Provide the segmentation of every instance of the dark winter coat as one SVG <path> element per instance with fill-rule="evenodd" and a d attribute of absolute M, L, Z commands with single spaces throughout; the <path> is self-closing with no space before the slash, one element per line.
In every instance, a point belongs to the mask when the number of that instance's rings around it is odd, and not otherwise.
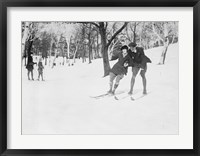
<path fill-rule="evenodd" d="M 123 53 L 120 53 L 116 55 L 111 58 L 111 60 L 115 60 L 118 59 L 118 62 L 114 65 L 110 71 L 111 72 L 115 74 L 116 75 L 122 75 L 120 74 L 126 75 L 127 73 L 128 66 L 126 67 L 123 65 L 126 63 L 130 64 L 132 60 L 130 56 L 127 54 L 124 58 L 122 54 Z"/>
<path fill-rule="evenodd" d="M 151 61 L 144 53 L 144 51 L 142 47 L 136 47 L 136 52 L 132 52 L 129 48 L 128 52 L 129 56 L 133 59 L 132 64 L 130 64 L 128 65 L 133 67 L 135 66 L 145 69 L 147 65 L 147 63 L 151 63 Z"/>
<path fill-rule="evenodd" d="M 32 56 L 28 56 L 28 59 L 26 68 L 29 70 L 33 70 L 33 66 L 35 63 L 34 64 Z"/>

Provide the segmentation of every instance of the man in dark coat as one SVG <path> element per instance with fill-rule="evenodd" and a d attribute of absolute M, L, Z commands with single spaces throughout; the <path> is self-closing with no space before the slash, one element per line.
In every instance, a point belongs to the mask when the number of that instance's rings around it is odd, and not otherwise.
<path fill-rule="evenodd" d="M 110 87 L 110 91 L 109 89 L 108 93 L 113 94 L 114 94 L 116 89 L 118 86 L 120 81 L 124 76 L 125 75 L 127 74 L 127 70 L 128 66 L 131 62 L 132 60 L 130 56 L 128 54 L 128 46 L 124 45 L 126 46 L 122 46 L 121 49 L 122 52 L 121 52 L 114 56 L 112 56 L 111 60 L 115 60 L 118 59 L 118 62 L 114 65 L 110 71 L 109 76 L 110 74 L 110 83 L 109 81 Z M 114 85 L 114 89 L 113 86 L 113 82 L 116 77 L 116 80 Z"/>
<path fill-rule="evenodd" d="M 135 81 L 136 76 L 140 70 L 140 74 L 142 78 L 143 86 L 143 94 L 147 94 L 146 85 L 146 78 L 145 74 L 147 70 L 147 63 L 151 63 L 151 61 L 144 53 L 144 51 L 142 47 L 138 47 L 137 44 L 133 43 L 130 43 L 129 45 L 130 49 L 128 51 L 129 56 L 133 59 L 133 63 L 128 66 L 132 66 L 132 75 L 130 89 L 129 94 L 131 95 L 133 92 L 133 88 Z"/>
<path fill-rule="evenodd" d="M 28 80 L 30 80 L 30 77 L 29 76 L 31 72 L 31 76 L 32 80 L 34 80 L 33 75 L 33 71 L 34 67 L 33 67 L 35 63 L 33 61 L 32 52 L 28 57 L 27 66 L 26 67 L 28 71 L 27 76 L 28 76 Z"/>

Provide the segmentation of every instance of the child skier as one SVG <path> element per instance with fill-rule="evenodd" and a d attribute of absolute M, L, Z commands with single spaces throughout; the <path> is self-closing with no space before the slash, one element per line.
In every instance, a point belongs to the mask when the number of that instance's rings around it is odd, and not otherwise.
<path fill-rule="evenodd" d="M 125 45 L 121 47 L 121 51 L 123 51 L 118 54 L 119 55 L 113 56 L 112 56 L 111 60 L 115 60 L 118 59 L 118 62 L 114 65 L 110 71 L 109 76 L 110 74 L 110 83 L 109 81 L 110 88 L 108 92 L 108 94 L 112 94 L 114 95 L 116 90 L 119 85 L 120 80 L 127 74 L 127 70 L 130 63 L 131 65 L 132 60 L 130 56 L 128 54 L 128 46 Z M 113 86 L 113 82 L 115 78 L 116 78 L 114 86 L 114 89 Z"/>
<path fill-rule="evenodd" d="M 40 58 L 38 64 L 38 82 L 40 79 L 40 75 L 42 79 L 42 81 L 44 81 L 43 76 L 43 71 L 44 67 L 42 63 L 42 58 Z"/>

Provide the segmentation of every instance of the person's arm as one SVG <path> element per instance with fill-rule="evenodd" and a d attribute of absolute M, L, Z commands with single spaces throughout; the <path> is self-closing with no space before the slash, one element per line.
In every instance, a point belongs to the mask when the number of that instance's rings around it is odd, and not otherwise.
<path fill-rule="evenodd" d="M 111 61 L 115 60 L 119 58 L 119 54 L 115 54 L 117 55 L 112 55 L 110 61 Z"/>
<path fill-rule="evenodd" d="M 141 69 L 145 69 L 147 64 L 147 63 L 151 63 L 151 61 L 144 53 L 143 47 L 140 52 L 141 52 L 140 56 L 141 55 L 140 57 L 141 59 L 140 67 Z"/>
<path fill-rule="evenodd" d="M 137 54 L 138 52 L 140 55 L 144 55 L 144 49 L 141 47 L 136 47 Z"/>
<path fill-rule="evenodd" d="M 124 66 L 125 68 L 129 66 L 129 62 L 127 60 L 124 64 Z"/>
<path fill-rule="evenodd" d="M 136 53 L 132 51 L 129 49 L 128 51 L 128 55 L 132 58 L 134 58 L 136 54 Z"/>
<path fill-rule="evenodd" d="M 135 52 L 130 52 L 129 50 L 127 58 L 128 64 L 129 67 L 134 65 L 134 60 L 133 59 L 135 58 L 131 56 L 135 56 Z"/>
<path fill-rule="evenodd" d="M 127 75 L 128 68 L 129 62 L 128 64 L 128 60 L 126 60 L 123 65 L 125 70 L 124 74 Z"/>

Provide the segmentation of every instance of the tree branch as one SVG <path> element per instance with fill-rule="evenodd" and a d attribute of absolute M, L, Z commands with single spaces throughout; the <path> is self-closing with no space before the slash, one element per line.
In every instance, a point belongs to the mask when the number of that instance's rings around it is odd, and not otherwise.
<path fill-rule="evenodd" d="M 93 25 L 94 25 L 99 28 L 100 27 L 97 23 L 93 22 L 88 22 L 91 23 Z"/>
<path fill-rule="evenodd" d="M 105 29 L 107 29 L 108 23 L 109 22 L 106 22 Z"/>
<path fill-rule="evenodd" d="M 152 29 L 154 30 L 151 30 L 155 33 L 153 34 L 156 34 L 159 39 L 163 41 L 163 38 L 155 31 L 155 27 L 153 22 L 152 25 Z"/>
<path fill-rule="evenodd" d="M 134 31 L 131 24 L 130 23 L 130 28 L 133 33 Z"/>
<path fill-rule="evenodd" d="M 138 26 L 140 23 L 141 22 L 136 22 L 136 26 Z"/>
<path fill-rule="evenodd" d="M 123 26 L 117 31 L 115 33 L 108 42 L 107 45 L 108 46 L 109 46 L 114 38 L 127 26 L 128 22 L 125 22 Z"/>
<path fill-rule="evenodd" d="M 111 29 L 106 33 L 109 34 L 113 35 L 115 29 L 114 28 L 115 22 L 112 26 L 112 29 Z"/>
<path fill-rule="evenodd" d="M 126 34 L 129 41 L 131 42 L 132 40 L 129 34 L 128 29 L 128 25 L 126 28 Z M 130 23 L 129 26 L 130 28 Z"/>
<path fill-rule="evenodd" d="M 87 24 L 91 23 L 90 24 L 94 25 L 99 28 L 100 27 L 97 23 L 93 22 L 76 22 L 78 23 Z"/>

